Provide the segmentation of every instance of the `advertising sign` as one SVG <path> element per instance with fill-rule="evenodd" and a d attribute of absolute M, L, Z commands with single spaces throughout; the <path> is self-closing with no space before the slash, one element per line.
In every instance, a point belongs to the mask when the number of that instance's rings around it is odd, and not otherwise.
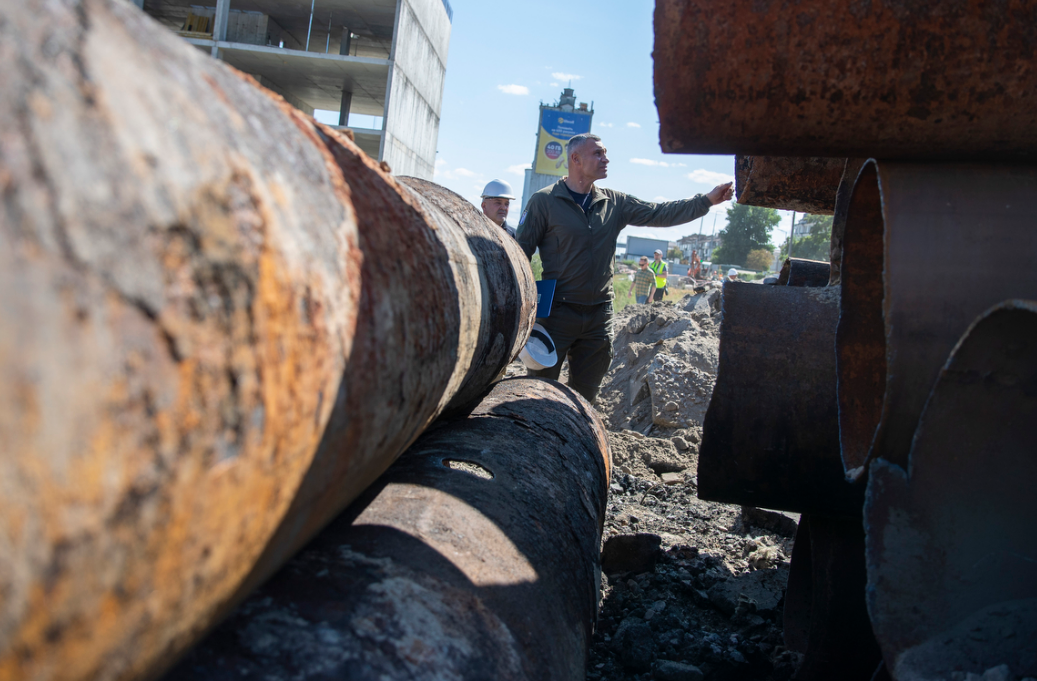
<path fill-rule="evenodd" d="M 566 145 L 569 139 L 575 135 L 590 132 L 592 113 L 569 112 L 546 108 L 541 110 L 541 117 L 538 137 L 536 163 L 533 172 L 550 175 L 562 176 L 567 174 L 567 164 Z"/>

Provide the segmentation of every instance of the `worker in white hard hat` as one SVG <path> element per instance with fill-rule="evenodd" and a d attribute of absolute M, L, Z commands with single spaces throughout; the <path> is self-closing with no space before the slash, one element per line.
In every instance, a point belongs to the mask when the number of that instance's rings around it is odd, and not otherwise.
<path fill-rule="evenodd" d="M 729 281 L 738 281 L 738 271 L 734 268 L 730 268 L 727 273 Z"/>
<path fill-rule="evenodd" d="M 484 214 L 493 222 L 504 229 L 514 238 L 515 230 L 507 225 L 506 220 L 510 206 L 510 201 L 515 199 L 510 184 L 502 180 L 494 179 L 489 182 L 483 190 L 481 208 Z"/>

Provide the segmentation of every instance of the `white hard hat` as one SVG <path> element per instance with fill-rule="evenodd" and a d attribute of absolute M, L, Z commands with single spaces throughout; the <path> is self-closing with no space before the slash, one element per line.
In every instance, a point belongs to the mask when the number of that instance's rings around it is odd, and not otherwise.
<path fill-rule="evenodd" d="M 663 251 L 659 249 L 656 249 L 654 252 L 654 254 L 658 254 L 662 255 L 663 253 Z"/>
<path fill-rule="evenodd" d="M 489 182 L 485 187 L 481 195 L 482 198 L 498 198 L 515 199 L 511 185 L 505 181 L 494 179 Z"/>
<path fill-rule="evenodd" d="M 738 272 L 735 268 L 731 268 L 728 272 L 728 276 L 737 276 Z"/>
<path fill-rule="evenodd" d="M 541 370 L 553 367 L 557 362 L 557 357 L 555 345 L 546 330 L 539 324 L 534 324 L 527 342 L 520 352 L 519 357 L 526 368 L 534 370 Z"/>

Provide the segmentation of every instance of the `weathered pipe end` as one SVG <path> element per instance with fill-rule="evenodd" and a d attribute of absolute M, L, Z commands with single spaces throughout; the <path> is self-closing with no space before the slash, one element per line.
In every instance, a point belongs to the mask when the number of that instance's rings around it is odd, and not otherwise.
<path fill-rule="evenodd" d="M 778 285 L 797 287 L 823 287 L 828 285 L 831 277 L 831 267 L 828 262 L 795 258 L 786 258 L 779 274 Z"/>
<path fill-rule="evenodd" d="M 164 678 L 168 681 L 202 678 L 326 679 L 583 679 L 600 583 L 599 548 L 608 490 L 609 453 L 605 431 L 593 409 L 573 391 L 552 381 L 522 378 L 498 382 L 467 418 L 441 421 L 423 435 L 380 480 Z"/>
<path fill-rule="evenodd" d="M 1033 437 L 1037 413 L 1037 302 L 1009 300 L 981 315 L 968 329 L 941 370 L 913 438 L 908 471 L 879 459 L 871 466 L 865 509 L 869 612 L 887 664 L 895 678 L 951 678 L 954 671 L 978 674 L 1005 663 L 1017 677 L 1037 677 L 1037 546 L 1033 541 L 1037 512 L 1033 483 L 1037 478 L 1037 461 Z"/>
<path fill-rule="evenodd" d="M 860 515 L 863 489 L 846 483 L 839 455 L 834 346 L 839 306 L 839 289 L 762 286 L 728 281 L 724 286 L 717 381 L 704 422 L 698 472 L 699 496 L 703 499 L 793 511 L 845 515 Z"/>
<path fill-rule="evenodd" d="M 829 215 L 834 213 L 836 196 L 846 158 L 801 157 L 735 156 L 735 191 L 738 203 L 815 214 Z"/>

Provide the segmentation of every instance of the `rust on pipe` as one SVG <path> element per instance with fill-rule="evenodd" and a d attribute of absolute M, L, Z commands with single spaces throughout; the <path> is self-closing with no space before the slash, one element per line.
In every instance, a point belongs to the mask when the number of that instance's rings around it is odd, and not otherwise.
<path fill-rule="evenodd" d="M 829 215 L 834 212 L 836 193 L 839 185 L 846 158 L 801 157 L 735 156 L 735 186 L 737 201 L 743 204 L 809 213 Z"/>
<path fill-rule="evenodd" d="M 457 396 L 470 393 L 500 349 L 519 346 L 532 322 L 533 279 L 519 249 L 502 240 L 496 262 L 522 263 L 506 278 L 489 278 L 487 242 L 478 255 L 470 244 L 489 223 L 479 214 L 464 226 L 427 207 L 434 189 L 417 192 L 386 175 L 345 137 L 323 128 L 241 74 L 202 55 L 127 3 L 89 0 L 78 5 L 31 2 L 0 5 L 0 56 L 9 67 L 0 81 L 0 432 L 0 679 L 130 679 L 156 673 L 216 622 L 224 610 L 357 495 Z M 502 307 L 482 293 L 491 285 L 521 304 Z"/>
<path fill-rule="evenodd" d="M 681 153 L 937 159 L 1017 159 L 1037 156 L 1037 4 L 1029 0 L 1009 0 L 993 9 L 988 3 L 927 1 L 910 3 L 882 0 L 864 3 L 831 3 L 824 0 L 802 0 L 794 4 L 741 0 L 720 4 L 698 0 L 657 0 L 655 12 L 654 78 L 662 151 Z"/>
<path fill-rule="evenodd" d="M 834 346 L 840 296 L 837 288 L 772 287 L 731 282 L 724 285 L 718 376 L 705 419 L 698 469 L 699 496 L 703 499 L 794 511 L 859 516 L 863 490 L 846 482 L 839 456 Z"/>
<path fill-rule="evenodd" d="M 871 467 L 865 508 L 869 611 L 887 666 L 895 678 L 952 678 L 952 672 L 981 674 L 988 669 L 1005 663 L 1018 678 L 1037 676 L 1037 551 L 1032 530 L 1037 519 L 1037 497 L 1032 490 L 1037 474 L 1033 427 L 1037 419 L 1037 302 L 1007 301 L 979 317 L 966 332 L 943 367 L 918 423 L 907 470 L 879 459 Z"/>
<path fill-rule="evenodd" d="M 848 212 L 853 189 L 857 176 L 867 159 L 851 158 L 846 160 L 843 172 L 836 195 L 830 246 L 830 275 L 829 286 L 841 285 L 843 243 Z"/>
<path fill-rule="evenodd" d="M 823 287 L 828 285 L 831 274 L 831 268 L 829 262 L 795 258 L 786 258 L 779 274 L 778 285 L 782 286 L 803 287 Z"/>
<path fill-rule="evenodd" d="M 599 549 L 611 465 L 605 431 L 597 415 L 577 393 L 555 382 L 522 378 L 499 382 L 468 417 L 442 420 L 427 431 L 373 486 L 170 672 L 164 681 L 205 678 L 326 679 L 583 679 L 600 581 Z"/>
<path fill-rule="evenodd" d="M 940 369 L 952 348 L 976 316 L 995 304 L 1010 297 L 1037 298 L 1037 271 L 1033 266 L 1033 255 L 1037 250 L 1037 234 L 1027 207 L 1037 202 L 1037 167 L 975 164 L 921 164 L 869 161 L 861 170 L 851 199 L 844 241 L 841 314 L 837 336 L 841 450 L 845 467 L 857 476 L 870 457 L 879 456 L 904 467 L 919 416 Z"/>

